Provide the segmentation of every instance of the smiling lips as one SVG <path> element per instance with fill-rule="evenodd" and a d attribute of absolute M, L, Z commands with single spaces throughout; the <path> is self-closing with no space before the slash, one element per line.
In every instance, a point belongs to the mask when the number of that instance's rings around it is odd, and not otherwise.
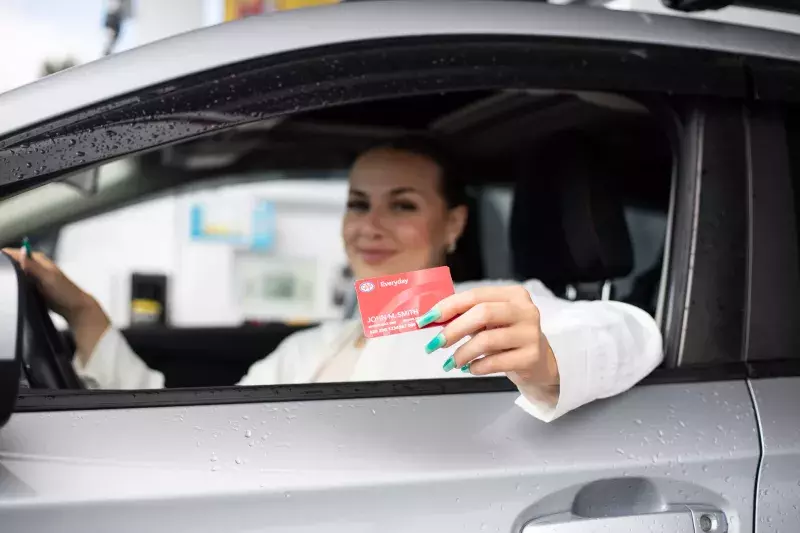
<path fill-rule="evenodd" d="M 357 253 L 366 264 L 374 265 L 382 263 L 395 254 L 395 251 L 382 249 L 357 249 Z"/>

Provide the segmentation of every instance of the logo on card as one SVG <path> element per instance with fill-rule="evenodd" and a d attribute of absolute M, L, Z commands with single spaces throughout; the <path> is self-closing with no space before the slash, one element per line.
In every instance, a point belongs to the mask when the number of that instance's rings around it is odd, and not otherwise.
<path fill-rule="evenodd" d="M 375 286 L 372 282 L 366 281 L 359 285 L 359 290 L 362 292 L 370 292 L 374 290 Z"/>

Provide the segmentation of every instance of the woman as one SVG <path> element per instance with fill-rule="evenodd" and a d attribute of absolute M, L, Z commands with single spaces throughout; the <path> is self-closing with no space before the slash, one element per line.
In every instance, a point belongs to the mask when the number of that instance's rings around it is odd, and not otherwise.
<path fill-rule="evenodd" d="M 430 378 L 457 375 L 506 374 L 522 392 L 517 404 L 537 418 L 548 422 L 583 404 L 627 390 L 661 363 L 662 347 L 661 335 L 649 314 L 619 302 L 571 302 L 559 299 L 535 279 L 520 286 L 484 282 L 463 285 L 418 320 L 420 326 L 453 320 L 438 333 L 424 330 L 367 340 L 362 336 L 360 320 L 331 322 L 289 336 L 272 354 L 251 366 L 241 385 Z M 443 265 L 454 250 L 467 220 L 464 189 L 458 183 L 451 164 L 439 147 L 417 139 L 406 139 L 370 150 L 359 157 L 350 171 L 348 204 L 341 231 L 350 265 L 357 279 L 395 274 Z M 106 389 L 163 388 L 164 375 L 147 367 L 115 329 L 97 302 L 68 279 L 50 260 L 38 253 L 29 258 L 15 250 L 6 250 L 36 279 L 53 310 L 65 317 L 74 333 L 77 347 L 76 370 L 84 379 Z"/>

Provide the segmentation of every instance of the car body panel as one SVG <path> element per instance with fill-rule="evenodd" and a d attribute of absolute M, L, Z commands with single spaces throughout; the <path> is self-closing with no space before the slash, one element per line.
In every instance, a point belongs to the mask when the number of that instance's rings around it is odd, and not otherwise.
<path fill-rule="evenodd" d="M 498 35 L 547 37 L 673 46 L 690 50 L 705 50 L 795 61 L 800 60 L 800 37 L 792 34 L 682 18 L 599 9 L 542 5 L 534 2 L 506 2 L 480 1 L 459 3 L 455 17 L 452 2 L 389 2 L 381 1 L 339 5 L 300 10 L 247 19 L 190 32 L 101 59 L 54 75 L 0 96 L 0 137 L 32 125 L 87 106 L 177 78 L 265 56 L 344 43 L 418 36 Z M 391 25 L 375 23 L 390 20 Z"/>
<path fill-rule="evenodd" d="M 794 530 L 800 523 L 800 408 L 800 376 L 752 380 L 751 385 L 758 415 L 763 446 L 763 456 L 758 479 L 756 533 L 765 533 Z"/>
<path fill-rule="evenodd" d="M 750 531 L 759 442 L 747 383 L 740 381 L 638 387 L 618 397 L 596 403 L 550 424 L 539 422 L 514 405 L 515 392 L 428 397 L 351 400 L 16 414 L 0 434 L 0 519 L 7 531 L 200 531 L 373 531 L 377 528 L 389 531 L 512 531 L 531 519 L 571 510 L 578 490 L 600 480 L 621 491 L 607 491 L 614 500 L 584 502 L 581 512 L 633 514 L 666 510 L 668 504 L 699 503 L 722 509 L 738 531 Z M 624 487 L 631 484 L 649 497 L 625 497 Z"/>

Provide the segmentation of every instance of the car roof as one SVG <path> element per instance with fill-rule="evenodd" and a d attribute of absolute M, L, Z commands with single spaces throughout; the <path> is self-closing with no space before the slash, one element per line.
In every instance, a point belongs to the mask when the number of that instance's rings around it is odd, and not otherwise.
<path fill-rule="evenodd" d="M 649 45 L 663 45 L 794 61 L 800 61 L 800 35 L 693 19 L 572 6 L 557 6 L 526 2 L 501 2 L 484 0 L 465 2 L 425 2 L 393 1 L 349 3 L 259 16 L 189 32 L 76 67 L 0 95 L 0 137 L 69 112 L 181 77 L 264 56 L 339 43 L 417 36 L 487 35 L 549 36 Z"/>

